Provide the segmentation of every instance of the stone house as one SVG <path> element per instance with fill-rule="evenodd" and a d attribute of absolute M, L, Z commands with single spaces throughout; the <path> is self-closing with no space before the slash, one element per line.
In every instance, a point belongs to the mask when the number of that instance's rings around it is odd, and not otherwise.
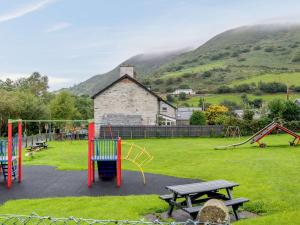
<path fill-rule="evenodd" d="M 96 131 L 98 131 L 100 124 L 108 125 L 160 125 L 158 124 L 170 125 L 176 123 L 176 107 L 175 107 L 150 90 L 134 78 L 134 67 L 129 65 L 124 65 L 120 67 L 120 77 L 116 80 L 95 94 L 92 98 L 94 102 L 94 118 L 96 126 Z"/>

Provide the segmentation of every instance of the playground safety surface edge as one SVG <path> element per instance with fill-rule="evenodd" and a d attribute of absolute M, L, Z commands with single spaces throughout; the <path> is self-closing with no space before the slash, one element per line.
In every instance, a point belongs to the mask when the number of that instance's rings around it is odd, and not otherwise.
<path fill-rule="evenodd" d="M 23 180 L 21 184 L 14 180 L 11 190 L 8 190 L 1 174 L 0 175 L 0 204 L 1 204 L 9 200 L 53 197 L 92 196 L 103 196 L 107 195 L 116 196 L 154 194 L 162 195 L 163 194 L 168 193 L 164 186 L 199 182 L 200 180 L 187 179 L 149 173 L 145 173 L 147 182 L 144 186 L 140 172 L 132 171 L 122 171 L 122 186 L 117 189 L 115 181 L 105 181 L 99 180 L 96 173 L 96 181 L 91 188 L 87 188 L 87 171 L 74 171 L 56 170 L 55 167 L 47 166 L 23 166 Z"/>

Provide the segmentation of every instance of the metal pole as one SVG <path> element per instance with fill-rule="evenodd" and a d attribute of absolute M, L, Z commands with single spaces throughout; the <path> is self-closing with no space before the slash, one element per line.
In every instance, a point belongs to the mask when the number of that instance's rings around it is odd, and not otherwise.
<path fill-rule="evenodd" d="M 20 183 L 22 180 L 22 120 L 19 120 L 18 125 L 18 182 Z"/>

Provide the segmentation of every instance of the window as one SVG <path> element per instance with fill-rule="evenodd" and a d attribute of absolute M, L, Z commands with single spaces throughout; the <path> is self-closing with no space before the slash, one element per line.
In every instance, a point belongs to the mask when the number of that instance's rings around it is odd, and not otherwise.
<path fill-rule="evenodd" d="M 162 111 L 165 112 L 167 111 L 167 107 L 162 107 Z"/>

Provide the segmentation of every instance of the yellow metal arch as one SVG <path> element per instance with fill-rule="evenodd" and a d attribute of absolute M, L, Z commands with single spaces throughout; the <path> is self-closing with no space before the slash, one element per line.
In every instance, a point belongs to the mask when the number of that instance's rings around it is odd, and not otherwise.
<path fill-rule="evenodd" d="M 143 166 L 150 162 L 152 159 L 153 161 L 153 157 L 146 149 L 139 146 L 133 143 L 122 142 L 122 144 L 127 145 L 131 146 L 130 147 L 126 155 L 121 158 L 124 160 L 126 160 L 134 164 L 140 171 L 142 175 L 144 185 L 145 183 L 146 185 L 146 180 L 143 168 Z"/>

